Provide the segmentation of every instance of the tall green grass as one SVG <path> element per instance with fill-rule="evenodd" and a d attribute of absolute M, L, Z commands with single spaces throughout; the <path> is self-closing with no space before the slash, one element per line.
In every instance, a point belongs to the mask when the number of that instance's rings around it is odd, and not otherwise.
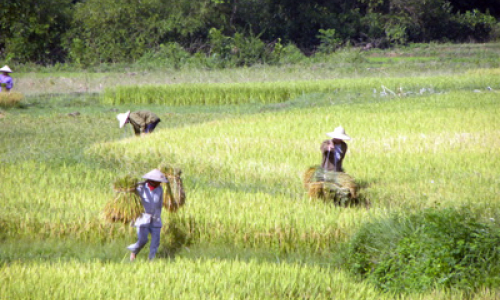
<path fill-rule="evenodd" d="M 415 213 L 395 214 L 390 217 L 370 222 L 363 226 L 352 239 L 348 253 L 345 257 L 347 264 L 354 272 L 366 278 L 383 290 L 396 292 L 429 290 L 439 285 L 473 291 L 482 286 L 496 287 L 500 282 L 500 250 L 497 246 L 500 242 L 500 227 L 494 218 L 481 220 L 466 208 L 448 208 L 443 210 L 427 209 Z"/>
<path fill-rule="evenodd" d="M 386 78 L 341 79 L 331 80 L 260 83 L 188 84 L 119 86 L 105 89 L 101 102 L 105 104 L 157 104 L 173 106 L 180 105 L 219 105 L 253 103 L 277 103 L 292 99 L 304 94 L 317 93 L 327 93 L 353 91 L 360 93 L 364 93 L 378 90 L 387 92 L 386 88 L 392 93 L 399 95 L 409 93 L 422 93 L 422 89 L 427 89 L 439 92 L 451 90 L 471 90 L 478 89 L 483 91 L 489 88 L 500 88 L 499 69 L 474 72 L 464 75 L 424 77 Z"/>

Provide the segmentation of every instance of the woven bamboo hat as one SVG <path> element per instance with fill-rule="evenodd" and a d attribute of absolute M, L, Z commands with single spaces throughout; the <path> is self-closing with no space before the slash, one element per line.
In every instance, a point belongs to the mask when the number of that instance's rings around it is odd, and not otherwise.
<path fill-rule="evenodd" d="M 346 134 L 345 130 L 342 126 L 338 126 L 340 127 L 335 128 L 333 132 L 331 132 L 327 133 L 328 136 L 332 138 L 344 140 L 349 140 L 352 138 Z"/>
<path fill-rule="evenodd" d="M 1 68 L 0 67 L 0 72 L 12 73 L 12 70 L 6 65 L 4 66 Z"/>
<path fill-rule="evenodd" d="M 142 178 L 154 181 L 159 182 L 167 183 L 168 181 L 164 174 L 159 170 L 157 169 L 153 169 L 153 170 L 144 175 L 143 176 Z"/>
<path fill-rule="evenodd" d="M 116 116 L 119 122 L 119 127 L 122 128 L 124 126 L 128 119 L 130 114 L 130 110 L 124 113 L 119 114 Z"/>

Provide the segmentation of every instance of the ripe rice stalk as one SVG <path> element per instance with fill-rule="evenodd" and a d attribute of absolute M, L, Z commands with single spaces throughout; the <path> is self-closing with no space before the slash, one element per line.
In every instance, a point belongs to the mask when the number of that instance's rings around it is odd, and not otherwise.
<path fill-rule="evenodd" d="M 136 219 L 144 210 L 141 203 L 140 197 L 135 192 L 135 187 L 139 183 L 138 179 L 130 175 L 127 175 L 118 179 L 114 183 L 115 197 L 107 203 L 104 209 L 104 213 L 105 219 L 111 222 L 115 222 L 128 223 Z"/>
<path fill-rule="evenodd" d="M 170 182 L 163 184 L 164 190 L 164 197 L 163 206 L 171 212 L 175 212 L 181 207 L 185 204 L 186 194 L 183 186 L 183 182 L 181 176 L 182 172 L 180 168 L 176 168 L 170 165 L 166 164 L 161 164 L 158 168 L 167 178 Z"/>

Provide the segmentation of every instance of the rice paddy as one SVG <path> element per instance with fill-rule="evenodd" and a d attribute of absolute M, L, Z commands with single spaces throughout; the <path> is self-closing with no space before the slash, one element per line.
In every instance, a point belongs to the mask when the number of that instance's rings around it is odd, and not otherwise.
<path fill-rule="evenodd" d="M 499 288 L 486 287 L 472 291 L 438 288 L 423 293 L 391 294 L 355 277 L 342 267 L 341 248 L 365 223 L 399 212 L 404 214 L 431 208 L 467 207 L 486 221 L 500 220 L 500 120 L 500 70 L 480 65 L 449 76 L 438 74 L 415 76 L 418 67 L 391 77 L 371 76 L 313 81 L 299 77 L 273 84 L 268 82 L 213 84 L 206 83 L 148 86 L 117 86 L 100 94 L 30 94 L 21 102 L 26 108 L 7 108 L 0 119 L 0 197 L 2 204 L 0 215 L 0 299 L 90 299 L 101 298 L 252 299 L 497 299 L 500 295 Z M 163 167 L 170 179 L 183 178 L 170 186 L 175 209 L 164 209 L 162 239 L 157 259 L 149 264 L 143 252 L 132 265 L 128 260 L 125 246 L 135 241 L 135 229 L 120 223 L 110 223 L 103 214 L 106 204 L 116 196 L 115 187 L 127 187 L 130 181 L 116 182 L 126 174 L 133 180 L 156 167 Z M 340 124 L 352 138 L 344 163 L 347 173 L 355 178 L 360 197 L 369 201 L 371 206 L 359 205 L 341 207 L 310 197 L 304 185 L 304 171 L 321 162 L 320 143 Z M 140 108 L 154 111 L 162 120 L 153 134 L 138 139 L 129 126 L 119 130 L 115 114 Z"/>

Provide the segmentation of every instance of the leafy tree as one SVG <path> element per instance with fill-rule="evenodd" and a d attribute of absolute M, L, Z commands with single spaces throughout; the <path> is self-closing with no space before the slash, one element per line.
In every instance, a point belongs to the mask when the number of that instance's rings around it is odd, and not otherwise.
<path fill-rule="evenodd" d="M 210 0 L 188 1 L 174 0 L 89 0 L 75 5 L 75 13 L 71 31 L 66 35 L 65 44 L 70 56 L 73 61 L 88 64 L 107 62 L 124 62 L 136 60 L 152 49 L 158 48 L 160 44 L 171 41 L 189 40 L 190 36 L 205 28 L 206 19 L 210 11 Z"/>
<path fill-rule="evenodd" d="M 61 44 L 61 40 L 63 33 L 67 30 L 71 16 L 71 0 L 11 0 L 2 2 L 0 9 L 0 53 L 8 61 L 46 63 L 52 63 L 64 60 L 65 54 Z"/>
<path fill-rule="evenodd" d="M 448 0 L 453 8 L 453 12 L 462 14 L 468 11 L 472 11 L 471 12 L 475 10 L 479 11 L 483 13 L 489 12 L 493 16 L 500 19 L 500 2 L 497 0 L 482 0 L 478 1 L 462 0 Z"/>

